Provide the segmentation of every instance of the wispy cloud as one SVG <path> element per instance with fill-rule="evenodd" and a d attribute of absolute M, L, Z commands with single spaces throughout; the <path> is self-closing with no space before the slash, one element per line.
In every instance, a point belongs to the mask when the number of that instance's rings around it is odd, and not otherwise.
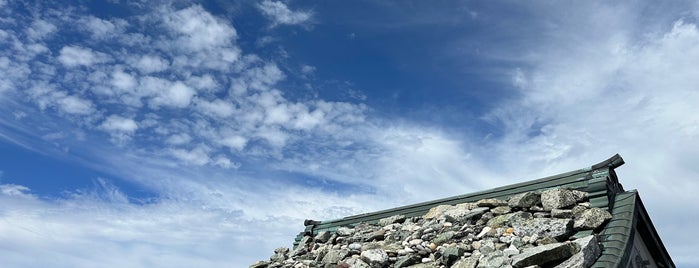
<path fill-rule="evenodd" d="M 290 25 L 303 24 L 308 22 L 312 17 L 313 13 L 309 11 L 292 11 L 283 1 L 277 1 L 265 0 L 259 3 L 258 7 L 262 12 L 266 16 L 272 21 L 274 25 Z"/>

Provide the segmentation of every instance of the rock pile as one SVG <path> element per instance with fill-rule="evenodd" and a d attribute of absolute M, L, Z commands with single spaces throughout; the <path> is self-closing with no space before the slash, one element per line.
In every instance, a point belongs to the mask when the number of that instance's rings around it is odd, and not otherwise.
<path fill-rule="evenodd" d="M 587 231 L 585 235 L 575 234 L 584 230 L 599 230 L 604 223 L 611 218 L 611 214 L 603 209 L 591 208 L 587 200 L 587 193 L 569 189 L 553 189 L 541 192 L 529 192 L 513 196 L 507 200 L 485 199 L 472 203 L 463 203 L 455 205 L 440 205 L 429 210 L 424 216 L 407 218 L 401 214 L 382 219 L 375 224 L 360 223 L 354 226 L 341 227 L 333 232 L 323 231 L 313 237 L 305 236 L 294 250 L 283 248 L 276 249 L 269 261 L 259 261 L 249 267 L 254 268 L 299 268 L 303 267 L 346 268 L 412 267 L 419 268 L 451 267 L 455 268 L 498 267 L 590 267 L 602 252 L 595 233 Z"/>

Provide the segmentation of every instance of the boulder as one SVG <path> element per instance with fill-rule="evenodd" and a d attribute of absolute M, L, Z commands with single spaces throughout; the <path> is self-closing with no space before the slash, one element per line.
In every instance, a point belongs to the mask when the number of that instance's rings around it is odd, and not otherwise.
<path fill-rule="evenodd" d="M 456 247 L 449 247 L 445 249 L 442 253 L 442 262 L 448 266 L 448 267 L 455 263 L 458 259 L 459 260 L 464 253 L 465 252 L 464 248 L 455 246 Z"/>
<path fill-rule="evenodd" d="M 325 263 L 336 264 L 348 256 L 350 253 L 349 249 L 332 249 L 334 250 L 330 250 L 322 259 L 322 262 Z"/>
<path fill-rule="evenodd" d="M 249 266 L 249 268 L 265 268 L 271 263 L 267 261 L 259 261 Z"/>
<path fill-rule="evenodd" d="M 283 247 L 275 249 L 275 253 L 274 255 L 270 257 L 270 261 L 275 262 L 282 262 L 287 259 L 289 251 L 289 248 Z"/>
<path fill-rule="evenodd" d="M 542 266 L 545 264 L 566 259 L 577 253 L 579 249 L 576 243 L 568 242 L 563 243 L 557 243 L 539 246 L 531 248 L 525 249 L 521 254 L 517 255 L 512 258 L 512 266 L 519 268 L 534 265 Z"/>
<path fill-rule="evenodd" d="M 512 221 L 511 223 L 515 234 L 520 237 L 537 235 L 539 237 L 550 237 L 559 240 L 567 238 L 573 231 L 573 220 L 571 219 L 538 218 L 533 218 L 529 219 Z"/>
<path fill-rule="evenodd" d="M 394 268 L 398 268 L 407 267 L 416 264 L 420 263 L 421 259 L 422 258 L 417 255 L 409 255 L 402 257 L 397 260 L 394 265 Z"/>
<path fill-rule="evenodd" d="M 602 224 L 613 217 L 608 211 L 598 208 L 591 208 L 581 213 L 579 217 L 575 219 L 574 228 L 580 230 L 584 230 L 595 229 L 602 225 Z"/>
<path fill-rule="evenodd" d="M 476 205 L 479 207 L 487 207 L 492 208 L 496 207 L 503 206 L 507 205 L 507 202 L 503 200 L 493 198 L 489 198 L 487 199 L 482 199 L 476 202 Z"/>
<path fill-rule="evenodd" d="M 378 225 L 382 226 L 386 226 L 395 223 L 401 223 L 405 222 L 406 218 L 406 216 L 402 215 L 396 215 L 384 218 L 383 218 L 378 221 Z"/>
<path fill-rule="evenodd" d="M 324 243 L 328 241 L 332 235 L 333 234 L 327 231 L 321 231 L 323 232 L 319 232 L 314 238 L 315 241 L 320 243 Z"/>
<path fill-rule="evenodd" d="M 513 208 L 528 208 L 537 205 L 540 201 L 540 194 L 539 194 L 532 192 L 525 192 L 527 193 L 518 194 L 510 197 L 508 201 L 508 206 L 512 207 Z"/>
<path fill-rule="evenodd" d="M 361 255 L 361 260 L 367 263 L 371 267 L 377 268 L 384 267 L 387 263 L 389 259 L 388 255 L 387 254 L 384 250 L 380 249 L 373 249 L 371 250 L 367 250 L 362 252 Z"/>
<path fill-rule="evenodd" d="M 448 205 L 440 205 L 435 207 L 434 207 L 429 210 L 428 211 L 423 217 L 425 219 L 432 219 L 436 218 L 440 216 L 446 211 L 452 208 L 454 206 Z"/>
<path fill-rule="evenodd" d="M 493 253 L 485 255 L 484 257 L 480 259 L 478 264 L 477 267 L 482 268 L 499 268 L 503 266 L 508 264 L 509 260 L 509 259 L 502 254 L 502 252 L 493 252 Z"/>
<path fill-rule="evenodd" d="M 601 249 L 596 236 L 594 235 L 590 235 L 582 238 L 580 238 L 574 241 L 578 246 L 581 251 L 575 254 L 567 260 L 560 264 L 554 267 L 557 268 L 577 268 L 581 267 L 585 268 L 593 266 L 592 265 L 601 254 Z"/>
<path fill-rule="evenodd" d="M 479 256 L 472 256 L 465 258 L 461 259 L 454 263 L 455 264 L 450 267 L 455 268 L 476 268 L 478 264 Z"/>
<path fill-rule="evenodd" d="M 578 203 L 577 202 L 578 197 L 570 190 L 566 189 L 557 188 L 555 189 L 547 190 L 541 193 L 541 202 L 545 211 L 550 211 L 553 209 L 557 209 L 571 207 Z"/>

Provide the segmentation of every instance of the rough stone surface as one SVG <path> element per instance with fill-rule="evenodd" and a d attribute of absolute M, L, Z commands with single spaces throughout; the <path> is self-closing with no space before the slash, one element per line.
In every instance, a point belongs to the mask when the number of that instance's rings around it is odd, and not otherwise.
<path fill-rule="evenodd" d="M 602 209 L 596 208 L 593 208 L 583 211 L 580 216 L 576 219 L 574 224 L 574 228 L 579 229 L 585 230 L 590 229 L 595 229 L 603 224 L 603 223 L 612 218 L 612 215 L 607 211 Z"/>
<path fill-rule="evenodd" d="M 551 213 L 551 217 L 558 218 L 569 218 L 573 217 L 573 215 L 572 210 L 568 209 L 552 209 L 550 215 Z"/>
<path fill-rule="evenodd" d="M 338 250 L 333 249 L 335 250 L 331 250 L 323 257 L 322 262 L 327 263 L 335 264 L 339 262 L 343 259 L 348 256 L 350 252 L 349 251 L 348 249 L 336 249 Z"/>
<path fill-rule="evenodd" d="M 508 201 L 508 205 L 513 208 L 528 208 L 537 205 L 540 201 L 540 194 L 539 194 L 532 192 L 528 192 L 524 193 L 512 196 Z"/>
<path fill-rule="evenodd" d="M 517 255 L 512 258 L 512 265 L 517 268 L 530 266 L 533 265 L 543 265 L 552 262 L 566 259 L 576 254 L 579 250 L 577 244 L 569 242 L 557 243 L 539 246 L 533 248 L 525 249 L 523 253 Z"/>
<path fill-rule="evenodd" d="M 545 191 L 541 193 L 541 202 L 545 211 L 550 211 L 553 209 L 557 209 L 571 207 L 577 203 L 577 197 L 571 190 L 558 188 Z"/>
<path fill-rule="evenodd" d="M 591 235 L 576 240 L 574 241 L 578 246 L 581 250 L 570 258 L 562 263 L 556 266 L 555 268 L 566 268 L 591 267 L 593 263 L 597 260 L 601 254 L 601 249 L 598 240 L 595 235 Z"/>
<path fill-rule="evenodd" d="M 497 207 L 490 210 L 496 215 L 499 215 L 506 214 L 511 212 L 511 208 L 508 206 L 501 206 Z"/>
<path fill-rule="evenodd" d="M 340 236 L 349 236 L 353 234 L 354 233 L 354 229 L 349 228 L 345 227 L 341 227 L 337 229 L 335 233 Z"/>
<path fill-rule="evenodd" d="M 449 247 L 445 249 L 444 250 L 442 254 L 442 263 L 447 264 L 445 265 L 450 266 L 460 259 L 461 256 L 465 253 L 465 249 L 461 247 L 455 247 L 457 246 L 453 247 Z"/>
<path fill-rule="evenodd" d="M 532 219 L 520 220 L 512 222 L 512 226 L 516 235 L 523 237 L 536 235 L 540 237 L 548 237 L 556 239 L 564 239 L 571 235 L 573 231 L 573 220 L 569 219 L 539 218 L 530 218 Z"/>
<path fill-rule="evenodd" d="M 387 263 L 389 258 L 387 254 L 384 250 L 380 249 L 370 249 L 372 250 L 363 251 L 361 254 L 361 259 L 372 267 L 382 267 Z"/>
<path fill-rule="evenodd" d="M 479 260 L 477 267 L 482 268 L 498 268 L 509 263 L 510 260 L 506 257 L 500 252 L 494 252 L 493 254 L 489 254 Z"/>
<path fill-rule="evenodd" d="M 405 222 L 406 218 L 404 215 L 395 215 L 393 216 L 387 217 L 379 220 L 378 223 L 381 226 L 386 226 L 395 223 L 401 223 Z"/>
<path fill-rule="evenodd" d="M 426 219 L 431 219 L 436 218 L 440 216 L 446 211 L 452 208 L 452 206 L 448 205 L 440 205 L 430 209 L 423 217 Z"/>
<path fill-rule="evenodd" d="M 506 206 L 507 204 L 507 202 L 503 200 L 492 198 L 488 198 L 490 199 L 483 199 L 476 202 L 476 205 L 480 207 L 488 207 L 492 208 L 502 206 Z"/>
<path fill-rule="evenodd" d="M 475 268 L 477 267 L 479 258 L 472 256 L 471 257 L 465 258 L 458 261 L 451 267 L 453 268 Z"/>
<path fill-rule="evenodd" d="M 266 261 L 259 261 L 249 266 L 249 268 L 264 268 L 268 266 L 270 262 Z"/>
<path fill-rule="evenodd" d="M 319 233 L 314 237 L 314 240 L 320 243 L 324 243 L 328 241 L 332 235 L 333 234 L 327 231 L 323 231 Z"/>
<path fill-rule="evenodd" d="M 405 256 L 400 258 L 395 262 L 394 267 L 395 268 L 407 267 L 416 264 L 420 263 L 421 259 L 422 258 L 416 255 L 408 255 L 410 256 Z"/>
<path fill-rule="evenodd" d="M 249 267 L 258 268 L 377 268 L 401 267 L 424 268 L 527 267 L 551 267 L 558 264 L 562 267 L 584 267 L 594 262 L 599 254 L 600 249 L 597 241 L 593 241 L 593 236 L 570 241 L 577 230 L 593 229 L 593 234 L 607 219 L 606 211 L 589 208 L 586 195 L 567 190 L 556 189 L 547 191 L 556 204 L 545 207 L 539 193 L 526 193 L 511 197 L 505 206 L 505 201 L 494 199 L 451 205 L 445 205 L 432 208 L 423 216 L 407 218 L 401 215 L 386 217 L 374 223 L 359 223 L 328 232 L 321 231 L 303 237 L 295 249 L 277 248 L 268 261 L 257 262 Z M 567 196 L 575 202 L 568 205 Z M 572 227 L 579 221 L 578 229 Z"/>

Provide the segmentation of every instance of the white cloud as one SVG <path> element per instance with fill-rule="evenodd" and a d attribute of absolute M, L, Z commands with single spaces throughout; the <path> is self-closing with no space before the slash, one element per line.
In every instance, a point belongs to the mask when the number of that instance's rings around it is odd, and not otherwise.
<path fill-rule="evenodd" d="M 196 91 L 191 88 L 183 83 L 179 81 L 169 84 L 165 90 L 156 91 L 157 95 L 152 98 L 149 103 L 151 107 L 156 108 L 162 106 L 176 108 L 184 108 L 188 106 L 196 93 Z"/>
<path fill-rule="evenodd" d="M 201 7 L 196 5 L 177 11 L 168 13 L 164 20 L 171 30 L 180 34 L 181 44 L 194 51 L 211 49 L 229 46 L 234 42 L 237 37 L 236 30 L 220 19 L 215 17 Z"/>
<path fill-rule="evenodd" d="M 100 39 L 105 38 L 114 37 L 120 34 L 124 31 L 124 28 L 128 26 L 128 22 L 121 19 L 117 19 L 113 21 L 102 19 L 90 15 L 86 17 L 79 20 L 82 26 L 90 32 L 92 38 Z"/>
<path fill-rule="evenodd" d="M 224 138 L 220 140 L 220 143 L 225 146 L 230 148 L 231 149 L 237 150 L 239 151 L 244 149 L 248 141 L 246 138 L 238 135 L 233 135 L 225 137 Z"/>
<path fill-rule="evenodd" d="M 123 133 L 132 134 L 138 129 L 138 125 L 133 119 L 124 117 L 117 115 L 111 115 L 105 119 L 101 125 L 101 128 L 106 131 L 112 133 Z"/>
<path fill-rule="evenodd" d="M 34 195 L 30 194 L 30 190 L 28 187 L 20 185 L 12 184 L 0 184 L 0 193 L 4 195 L 12 197 L 31 198 L 35 198 Z M 2 174 L 1 172 L 0 175 Z"/>
<path fill-rule="evenodd" d="M 308 65 L 302 65 L 301 68 L 301 72 L 305 75 L 311 75 L 316 71 L 316 67 Z"/>
<path fill-rule="evenodd" d="M 289 9 L 287 5 L 280 1 L 276 1 L 264 0 L 258 6 L 264 15 L 271 19 L 275 25 L 280 24 L 293 25 L 298 24 L 302 24 L 308 22 L 312 17 L 312 12 L 308 11 L 293 11 Z"/>
<path fill-rule="evenodd" d="M 158 56 L 154 55 L 144 55 L 136 60 L 132 61 L 131 65 L 136 68 L 140 71 L 145 74 L 155 73 L 164 71 L 168 69 L 170 65 L 170 62 Z"/>
<path fill-rule="evenodd" d="M 169 152 L 176 158 L 184 162 L 192 165 L 196 165 L 200 166 L 208 164 L 212 161 L 209 155 L 210 149 L 203 146 L 199 146 L 191 150 L 179 149 L 173 149 Z"/>
<path fill-rule="evenodd" d="M 236 112 L 235 108 L 233 104 L 223 100 L 217 99 L 211 102 L 203 100 L 196 101 L 196 106 L 198 110 L 205 114 L 212 116 L 216 118 L 224 118 L 232 116 Z"/>
<path fill-rule="evenodd" d="M 73 114 L 88 115 L 94 111 L 93 105 L 91 101 L 74 96 L 66 96 L 57 100 L 57 104 L 59 105 L 61 110 L 67 113 Z"/>
<path fill-rule="evenodd" d="M 45 20 L 37 19 L 32 22 L 32 24 L 26 31 L 27 36 L 32 40 L 39 40 L 57 31 L 57 27 L 51 23 Z"/>
<path fill-rule="evenodd" d="M 191 136 L 186 133 L 177 133 L 179 134 L 175 134 L 167 138 L 166 143 L 173 145 L 182 145 L 188 143 L 192 140 Z"/>
<path fill-rule="evenodd" d="M 52 107 L 56 108 L 60 111 L 67 114 L 88 115 L 94 112 L 93 103 L 89 100 L 76 96 L 70 95 L 64 91 L 58 90 L 55 89 L 55 85 L 47 84 L 40 84 L 33 87 L 27 91 L 32 99 L 34 99 L 42 110 Z"/>
<path fill-rule="evenodd" d="M 133 89 L 137 86 L 137 82 L 135 78 L 131 75 L 121 70 L 117 70 L 112 73 L 112 82 L 111 80 L 112 85 L 121 91 L 125 91 L 127 92 Z"/>
<path fill-rule="evenodd" d="M 78 46 L 65 46 L 60 50 L 60 54 L 58 60 L 67 67 L 86 66 L 90 66 L 94 64 L 106 61 L 105 57 L 89 48 L 85 48 Z"/>

